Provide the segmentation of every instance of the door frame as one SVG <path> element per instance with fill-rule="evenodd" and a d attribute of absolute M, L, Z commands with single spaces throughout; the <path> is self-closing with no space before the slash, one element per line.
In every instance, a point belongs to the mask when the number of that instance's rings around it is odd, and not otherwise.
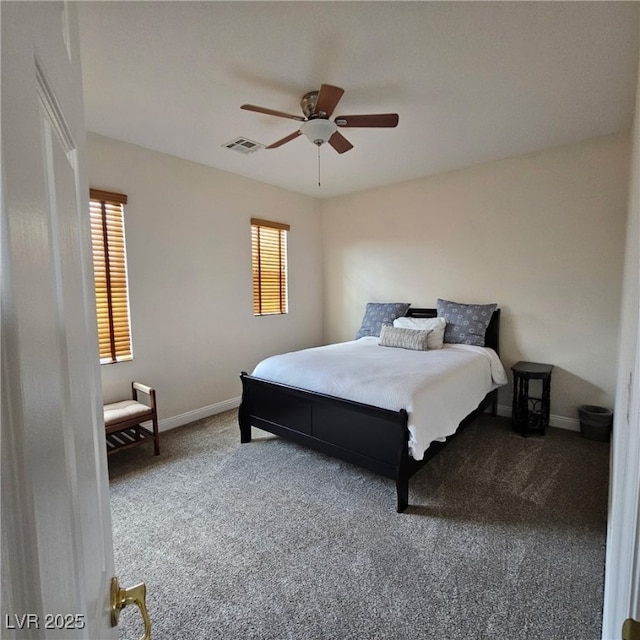
<path fill-rule="evenodd" d="M 602 640 L 620 639 L 623 621 L 630 616 L 640 620 L 640 72 L 636 97 L 635 120 L 631 138 L 632 145 L 628 213 L 623 282 L 616 396 L 611 451 L 609 504 L 602 631 Z"/>

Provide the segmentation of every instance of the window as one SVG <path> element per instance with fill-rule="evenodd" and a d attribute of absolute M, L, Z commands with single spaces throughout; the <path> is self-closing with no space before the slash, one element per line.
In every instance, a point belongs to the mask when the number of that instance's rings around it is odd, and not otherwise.
<path fill-rule="evenodd" d="M 113 363 L 132 359 L 127 278 L 124 221 L 124 206 L 127 202 L 127 195 L 106 192 L 90 189 L 90 198 L 91 237 L 92 241 L 100 359 L 101 364 Z"/>
<path fill-rule="evenodd" d="M 287 224 L 251 218 L 254 315 L 261 315 L 284 314 L 288 312 L 287 303 L 287 233 L 290 228 Z"/>

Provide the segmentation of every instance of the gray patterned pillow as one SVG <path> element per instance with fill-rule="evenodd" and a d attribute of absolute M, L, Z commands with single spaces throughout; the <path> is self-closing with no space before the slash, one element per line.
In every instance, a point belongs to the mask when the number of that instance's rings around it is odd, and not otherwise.
<path fill-rule="evenodd" d="M 497 304 L 487 304 L 483 305 L 473 304 L 464 304 L 438 299 L 437 304 L 437 317 L 444 317 L 447 323 L 445 330 L 444 343 L 468 344 L 479 346 L 485 346 L 485 334 L 493 313 L 497 309 Z"/>
<path fill-rule="evenodd" d="M 379 344 L 381 346 L 424 351 L 428 350 L 428 337 L 431 332 L 430 330 L 424 330 L 393 327 L 389 325 L 382 325 Z"/>
<path fill-rule="evenodd" d="M 391 325 L 395 319 L 405 315 L 410 305 L 409 303 L 367 303 L 361 326 L 356 335 L 356 339 L 366 336 L 379 336 L 383 324 L 387 324 Z"/>

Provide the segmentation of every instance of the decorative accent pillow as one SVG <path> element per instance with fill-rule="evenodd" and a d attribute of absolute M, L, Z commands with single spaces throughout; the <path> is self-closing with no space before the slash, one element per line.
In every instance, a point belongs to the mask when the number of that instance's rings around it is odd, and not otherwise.
<path fill-rule="evenodd" d="M 398 328 L 388 325 L 382 325 L 379 344 L 385 347 L 393 347 L 414 350 L 419 350 L 424 351 L 428 350 L 428 337 L 431 332 L 427 330 L 423 330 L 402 328 Z"/>
<path fill-rule="evenodd" d="M 399 328 L 425 330 L 429 330 L 428 343 L 428 349 L 441 349 L 443 346 L 446 324 L 445 318 L 425 318 L 399 317 L 393 321 L 393 326 Z"/>
<path fill-rule="evenodd" d="M 444 338 L 444 343 L 469 344 L 479 346 L 485 346 L 485 334 L 493 313 L 497 307 L 496 303 L 483 305 L 473 304 L 465 304 L 439 299 L 437 299 L 437 315 L 446 319 L 446 326 Z"/>
<path fill-rule="evenodd" d="M 391 325 L 396 318 L 405 315 L 410 305 L 409 303 L 367 303 L 361 326 L 356 335 L 356 339 L 366 336 L 380 336 L 381 328 L 383 324 L 387 324 Z"/>

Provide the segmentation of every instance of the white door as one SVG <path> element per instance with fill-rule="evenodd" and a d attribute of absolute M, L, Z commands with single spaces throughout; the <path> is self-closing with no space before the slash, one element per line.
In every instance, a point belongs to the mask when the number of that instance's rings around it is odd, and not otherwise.
<path fill-rule="evenodd" d="M 88 189 L 84 166 L 84 125 L 77 26 L 73 2 L 0 2 L 2 81 L 2 273 L 2 427 L 0 444 L 2 459 L 2 616 L 0 634 L 3 638 L 115 638 L 109 617 L 110 581 L 114 573 L 106 457 L 103 428 L 88 214 Z"/>

